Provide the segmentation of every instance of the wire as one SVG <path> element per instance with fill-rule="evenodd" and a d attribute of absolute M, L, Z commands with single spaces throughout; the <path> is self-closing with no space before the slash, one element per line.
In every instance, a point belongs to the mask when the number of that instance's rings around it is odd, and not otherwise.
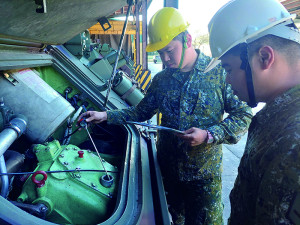
<path fill-rule="evenodd" d="M 84 111 L 87 112 L 87 109 L 86 108 L 83 104 L 81 105 Z"/>
<path fill-rule="evenodd" d="M 70 134 L 64 137 L 61 141 L 61 142 L 65 139 L 71 136 L 78 131 L 81 127 L 78 127 L 77 129 Z"/>
<path fill-rule="evenodd" d="M 71 172 L 104 172 L 119 173 L 119 171 L 112 171 L 100 170 L 84 169 L 83 170 L 79 169 L 76 169 L 72 170 L 68 170 L 52 171 L 43 171 L 50 174 L 50 173 L 54 173 Z M 0 176 L 9 175 L 25 175 L 32 174 L 36 173 L 36 171 L 34 172 L 24 172 L 8 173 L 0 173 Z"/>

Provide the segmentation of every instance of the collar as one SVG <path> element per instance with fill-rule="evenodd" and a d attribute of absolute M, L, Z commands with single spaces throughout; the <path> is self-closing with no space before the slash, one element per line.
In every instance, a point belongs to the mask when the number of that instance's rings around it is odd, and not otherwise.
<path fill-rule="evenodd" d="M 259 123 L 263 123 L 274 119 L 276 115 L 277 114 L 281 114 L 283 109 L 288 109 L 289 105 L 293 104 L 293 102 L 297 102 L 300 101 L 300 84 L 299 84 L 279 96 L 278 96 L 272 101 L 266 104 L 266 106 L 259 112 L 258 112 L 256 116 Z"/>
<path fill-rule="evenodd" d="M 203 73 L 207 65 L 209 64 L 212 59 L 211 57 L 207 56 L 198 49 L 195 49 L 198 55 L 198 57 L 194 67 L 194 69 L 198 70 L 198 71 Z"/>
<path fill-rule="evenodd" d="M 193 73 L 194 73 L 195 70 L 199 72 L 204 72 L 205 69 L 208 64 L 211 60 L 211 57 L 204 55 L 199 49 L 195 49 L 198 55 L 195 65 L 190 75 Z M 172 74 L 172 77 L 179 81 L 180 82 L 184 82 L 182 74 L 183 73 L 177 70 L 179 69 L 166 69 L 168 73 Z"/>

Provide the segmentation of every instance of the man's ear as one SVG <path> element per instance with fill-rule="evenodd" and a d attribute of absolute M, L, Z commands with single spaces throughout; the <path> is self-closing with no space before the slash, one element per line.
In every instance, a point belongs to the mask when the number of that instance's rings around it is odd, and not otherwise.
<path fill-rule="evenodd" d="M 187 43 L 186 43 L 188 48 L 190 48 L 192 45 L 192 37 L 189 33 L 187 34 L 186 35 Z"/>
<path fill-rule="evenodd" d="M 273 48 L 269 46 L 264 46 L 260 48 L 258 53 L 259 59 L 260 64 L 262 69 L 268 69 L 273 65 L 274 61 L 275 54 Z"/>

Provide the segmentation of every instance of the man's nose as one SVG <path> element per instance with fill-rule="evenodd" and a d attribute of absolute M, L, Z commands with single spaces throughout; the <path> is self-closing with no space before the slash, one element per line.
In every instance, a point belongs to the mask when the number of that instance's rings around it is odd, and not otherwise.
<path fill-rule="evenodd" d="M 160 56 L 162 60 L 162 61 L 166 62 L 170 60 L 170 58 L 168 54 L 166 53 L 162 53 Z"/>

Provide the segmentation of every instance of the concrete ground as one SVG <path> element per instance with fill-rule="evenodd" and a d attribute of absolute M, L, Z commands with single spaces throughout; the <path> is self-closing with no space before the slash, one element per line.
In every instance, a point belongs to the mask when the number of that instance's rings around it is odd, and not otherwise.
<path fill-rule="evenodd" d="M 234 185 L 234 184 L 237 174 L 239 163 L 244 151 L 245 143 L 246 145 L 247 134 L 242 137 L 242 138 L 237 144 L 231 145 L 223 144 L 223 164 L 222 185 L 222 198 L 224 206 L 223 216 L 224 224 L 226 225 L 228 219 L 230 215 L 230 209 L 231 209 L 230 205 L 229 196 L 230 192 Z"/>

